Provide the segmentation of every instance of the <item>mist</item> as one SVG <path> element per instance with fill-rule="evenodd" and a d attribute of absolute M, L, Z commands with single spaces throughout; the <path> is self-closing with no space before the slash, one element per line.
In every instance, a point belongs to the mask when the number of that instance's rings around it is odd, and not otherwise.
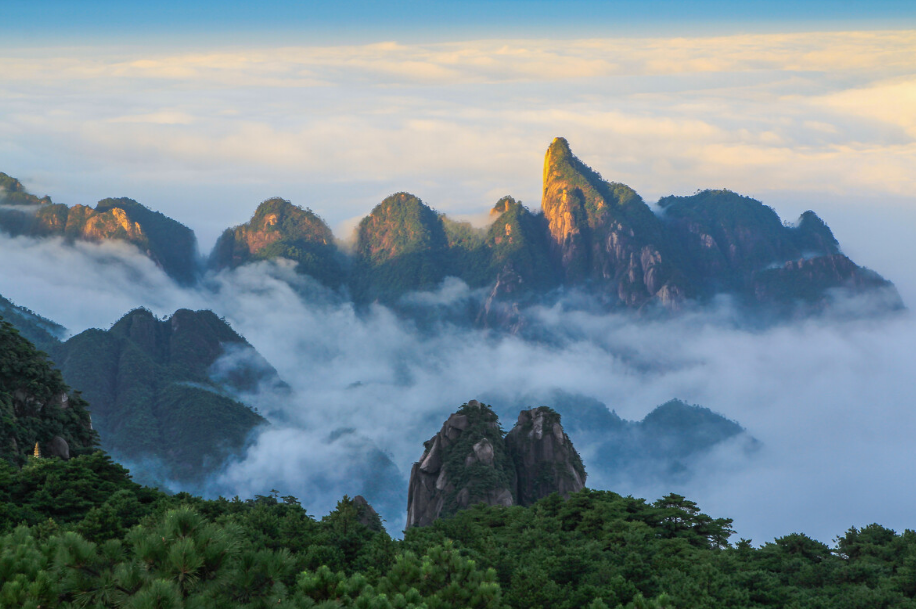
<path fill-rule="evenodd" d="M 593 489 L 617 479 L 613 491 L 654 500 L 671 491 L 686 495 L 712 516 L 733 518 L 737 536 L 761 542 L 799 531 L 828 543 L 849 528 L 876 522 L 898 530 L 914 527 L 916 411 L 911 379 L 916 378 L 916 323 L 909 313 L 873 318 L 852 316 L 862 302 L 845 299 L 836 302 L 836 314 L 762 327 L 745 325 L 726 298 L 708 308 L 665 319 L 645 319 L 622 313 L 597 313 L 574 294 L 524 312 L 538 339 L 494 333 L 441 321 L 418 324 L 381 305 L 358 309 L 341 296 L 296 273 L 292 262 L 262 262 L 206 276 L 198 287 L 180 288 L 131 246 L 116 243 L 90 244 L 0 236 L 0 294 L 78 332 L 90 327 L 107 328 L 131 308 L 145 306 L 161 317 L 181 308 L 211 309 L 224 318 L 272 364 L 293 391 L 248 396 L 272 424 L 258 433 L 245 456 L 228 464 L 209 481 L 205 493 L 245 497 L 273 492 L 297 496 L 313 515 L 325 515 L 345 493 L 380 497 L 378 509 L 395 535 L 403 526 L 406 509 L 406 482 L 411 466 L 448 414 L 470 399 L 486 396 L 509 401 L 559 390 L 600 400 L 626 419 L 637 420 L 672 397 L 699 404 L 740 423 L 760 443 L 758 451 L 744 451 L 740 438 L 720 445 L 692 463 L 690 475 L 676 481 L 638 477 L 615 478 L 589 459 L 589 446 L 570 437 L 583 455 Z M 436 291 L 408 296 L 405 303 L 428 312 L 427 320 L 480 295 L 451 278 Z M 913 273 L 902 265 L 891 274 L 904 294 L 913 293 Z M 378 488 L 378 471 L 388 483 L 399 488 Z M 515 421 L 501 421 L 507 430 Z"/>

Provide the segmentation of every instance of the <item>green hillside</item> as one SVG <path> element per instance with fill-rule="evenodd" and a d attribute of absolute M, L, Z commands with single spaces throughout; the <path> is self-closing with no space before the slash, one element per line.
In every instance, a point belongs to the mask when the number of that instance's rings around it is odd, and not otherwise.
<path fill-rule="evenodd" d="M 198 481 L 220 466 L 227 457 L 242 451 L 253 428 L 265 423 L 264 419 L 239 401 L 236 392 L 255 389 L 259 381 L 279 382 L 273 369 L 261 359 L 259 366 L 216 379 L 211 369 L 230 344 L 248 350 L 253 362 L 260 358 L 247 342 L 210 311 L 178 310 L 169 320 L 158 320 L 148 310 L 138 309 L 127 314 L 108 331 L 93 329 L 80 333 L 53 350 L 53 356 L 68 383 L 81 390 L 93 406 L 94 420 L 102 440 L 102 446 L 120 459 L 134 462 L 151 461 L 163 465 L 163 475 L 179 480 Z"/>
<path fill-rule="evenodd" d="M 298 262 L 297 271 L 311 276 L 332 287 L 338 287 L 344 278 L 339 254 L 331 230 L 322 219 L 309 209 L 302 209 L 283 199 L 273 198 L 261 203 L 248 223 L 226 230 L 218 240 L 210 256 L 209 265 L 212 269 L 233 268 L 254 261 L 284 258 Z"/>
<path fill-rule="evenodd" d="M 46 355 L 39 351 L 8 322 L 0 318 L 0 460 L 20 467 L 33 452 L 36 442 L 42 455 L 51 453 L 69 457 L 87 453 L 98 445 L 98 436 L 92 425 L 87 402 L 77 393 L 73 393 L 65 383 L 59 371 L 53 368 Z"/>

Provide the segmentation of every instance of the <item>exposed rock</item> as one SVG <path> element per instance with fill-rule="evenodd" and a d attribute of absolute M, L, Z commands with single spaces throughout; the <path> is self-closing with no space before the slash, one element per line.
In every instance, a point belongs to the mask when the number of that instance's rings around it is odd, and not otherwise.
<path fill-rule="evenodd" d="M 459 510 L 478 503 L 509 506 L 514 504 L 515 469 L 508 456 L 497 417 L 487 405 L 471 400 L 445 421 L 440 431 L 424 444 L 425 450 L 420 460 L 413 465 L 409 485 L 407 526 L 427 526 L 440 517 L 448 516 Z"/>
<path fill-rule="evenodd" d="M 51 456 L 60 458 L 66 460 L 70 458 L 69 446 L 65 439 L 60 436 L 54 436 L 50 441 L 45 444 L 43 452 L 46 456 L 52 457 Z"/>
<path fill-rule="evenodd" d="M 357 229 L 357 239 L 351 287 L 356 298 L 363 300 L 394 300 L 409 291 L 433 289 L 445 278 L 448 267 L 448 240 L 440 215 L 415 196 L 402 192 L 388 197 L 373 209 L 360 223 Z"/>
<path fill-rule="evenodd" d="M 820 308 L 828 305 L 828 289 L 844 289 L 854 293 L 874 292 L 884 290 L 884 306 L 892 310 L 902 308 L 903 304 L 893 284 L 868 269 L 858 266 L 841 253 L 832 255 L 788 261 L 779 267 L 766 269 L 753 275 L 750 292 L 757 303 L 768 304 L 800 302 Z"/>
<path fill-rule="evenodd" d="M 342 281 L 342 269 L 338 260 L 338 253 L 331 230 L 322 219 L 309 209 L 303 209 L 281 198 L 272 198 L 261 203 L 248 223 L 223 231 L 210 255 L 209 266 L 214 269 L 232 268 L 258 260 L 268 260 L 282 257 L 296 261 L 298 272 L 312 276 L 324 284 L 336 287 Z"/>
<path fill-rule="evenodd" d="M 412 468 L 409 490 L 407 526 L 427 526 L 437 519 L 479 503 L 504 506 L 529 505 L 555 491 L 565 496 L 584 488 L 585 471 L 580 458 L 561 427 L 559 414 L 546 407 L 523 411 L 515 428 L 504 438 L 498 420 L 490 407 L 472 399 L 445 422 L 439 433 L 426 443 L 424 455 Z"/>
<path fill-rule="evenodd" d="M 129 198 L 111 198 L 100 201 L 94 209 L 83 205 L 68 206 L 51 202 L 49 198 L 39 199 L 25 193 L 18 181 L 13 179 L 16 209 L 0 209 L 0 229 L 12 234 L 36 237 L 62 237 L 68 241 L 98 241 L 116 240 L 131 243 L 177 281 L 187 284 L 193 282 L 196 276 L 197 243 L 193 231 L 180 223 Z M 0 185 L 12 178 L 0 173 Z"/>
<path fill-rule="evenodd" d="M 353 504 L 357 510 L 357 521 L 371 530 L 375 531 L 379 531 L 383 530 L 382 522 L 380 516 L 362 495 L 358 495 L 353 498 Z"/>
<path fill-rule="evenodd" d="M 534 409 L 521 411 L 515 426 L 504 438 L 516 468 L 517 476 L 517 488 L 516 495 L 519 505 L 529 505 L 555 492 L 565 497 L 584 488 L 586 473 L 580 457 L 562 428 L 559 414 L 548 407 L 542 406 Z"/>
<path fill-rule="evenodd" d="M 654 298 L 663 287 L 668 286 L 665 295 L 666 302 L 691 291 L 689 284 L 668 259 L 671 257 L 662 222 L 633 190 L 623 184 L 607 182 L 573 155 L 565 138 L 556 138 L 547 150 L 544 167 L 542 209 L 548 224 L 552 251 L 561 269 L 564 281 L 569 284 L 591 282 L 613 302 L 630 307 L 640 307 Z"/>

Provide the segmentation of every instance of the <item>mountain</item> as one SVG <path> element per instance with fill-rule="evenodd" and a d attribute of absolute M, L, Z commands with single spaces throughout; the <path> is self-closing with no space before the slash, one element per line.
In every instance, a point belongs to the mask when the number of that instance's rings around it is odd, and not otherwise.
<path fill-rule="evenodd" d="M 266 421 L 240 401 L 246 392 L 254 392 L 261 385 L 283 386 L 274 369 L 237 333 L 211 311 L 178 310 L 169 319 L 160 320 L 147 310 L 137 309 L 125 315 L 108 330 L 90 329 L 71 338 L 53 350 L 52 354 L 68 383 L 80 390 L 93 406 L 94 422 L 102 440 L 102 447 L 117 458 L 132 463 L 148 463 L 143 467 L 150 472 L 157 463 L 162 469 L 161 474 L 180 481 L 196 482 L 219 467 L 228 457 L 239 454 L 245 447 L 251 432 Z"/>
<path fill-rule="evenodd" d="M 379 204 L 358 225 L 354 267 L 351 284 L 355 297 L 360 300 L 393 300 L 409 291 L 435 288 L 447 274 L 448 239 L 440 216 L 418 198 L 408 193 L 401 192 L 388 197 Z"/>
<path fill-rule="evenodd" d="M 564 428 L 574 435 L 580 452 L 588 462 L 590 474 L 599 487 L 610 488 L 624 484 L 655 482 L 667 484 L 676 483 L 697 473 L 696 461 L 718 447 L 733 443 L 741 453 L 756 450 L 760 445 L 740 424 L 706 408 L 674 399 L 656 407 L 640 421 L 629 421 L 622 418 L 600 401 L 585 396 L 554 390 L 546 394 L 509 399 L 492 396 L 486 398 L 501 404 L 498 414 L 502 417 L 535 404 L 545 405 L 563 417 Z"/>
<path fill-rule="evenodd" d="M 21 335 L 32 343 L 39 349 L 47 352 L 59 343 L 66 333 L 66 329 L 61 325 L 38 314 L 24 307 L 19 306 L 0 295 L 0 316 L 15 327 Z"/>
<path fill-rule="evenodd" d="M 249 262 L 283 257 L 298 262 L 297 270 L 313 277 L 326 285 L 337 287 L 345 278 L 332 232 L 322 219 L 309 209 L 302 209 L 281 198 L 272 198 L 261 203 L 248 223 L 224 231 L 215 245 L 209 259 L 209 266 L 213 269 L 234 268 Z"/>
<path fill-rule="evenodd" d="M 601 176 L 573 155 L 565 138 L 555 138 L 548 149 L 544 161 L 542 208 L 549 230 L 551 250 L 561 269 L 563 281 L 567 284 L 591 284 L 596 291 L 609 297 L 612 303 L 619 303 L 629 307 L 639 307 L 654 299 L 672 307 L 693 294 L 690 284 L 674 263 L 676 252 L 672 251 L 662 222 L 635 191 L 623 184 L 606 182 Z"/>
<path fill-rule="evenodd" d="M 0 205 L 11 206 L 34 206 L 51 203 L 51 199 L 47 196 L 40 198 L 27 192 L 23 185 L 19 180 L 8 175 L 0 171 Z"/>
<path fill-rule="evenodd" d="M 505 506 L 529 505 L 555 492 L 565 497 L 584 488 L 586 474 L 580 458 L 560 424 L 560 415 L 545 406 L 520 413 L 517 424 L 505 437 L 496 414 L 490 407 L 475 400 L 470 400 L 448 418 L 438 433 L 423 445 L 425 450 L 421 458 L 412 468 L 408 494 L 408 527 L 428 526 L 438 519 L 480 503 Z"/>
<path fill-rule="evenodd" d="M 93 451 L 98 443 L 98 436 L 93 427 L 86 401 L 66 385 L 59 371 L 53 368 L 46 355 L 39 351 L 8 322 L 0 318 L 0 423 L 0 459 L 21 467 L 37 446 L 40 456 L 54 456 L 66 459 Z"/>
<path fill-rule="evenodd" d="M 449 313 L 457 321 L 516 332 L 525 326 L 524 311 L 530 304 L 553 301 L 573 291 L 594 296 L 603 309 L 678 310 L 690 303 L 703 305 L 725 293 L 747 310 L 775 312 L 778 316 L 813 313 L 832 307 L 836 294 L 872 295 L 870 313 L 903 308 L 893 284 L 845 256 L 828 225 L 812 211 L 807 211 L 791 226 L 783 222 L 774 210 L 758 200 L 727 190 L 703 190 L 689 196 L 663 196 L 653 210 L 629 185 L 608 181 L 574 155 L 567 140 L 558 136 L 548 147 L 544 158 L 541 209 L 533 212 L 509 195 L 499 199 L 491 211 L 489 226 L 477 227 L 440 214 L 412 193 L 398 192 L 382 200 L 358 225 L 353 254 L 338 251 L 331 229 L 316 214 L 277 197 L 261 203 L 248 223 L 225 230 L 209 256 L 209 269 L 218 270 L 281 257 L 297 262 L 297 270 L 361 304 L 378 301 L 401 308 L 401 314 L 424 316 L 401 297 L 411 292 L 436 290 L 447 277 L 458 277 L 474 290 L 473 312 L 465 305 Z M 104 199 L 94 209 L 77 205 L 72 208 L 30 195 L 19 181 L 0 173 L 0 228 L 14 235 L 61 236 L 69 240 L 122 240 L 134 244 L 181 284 L 195 281 L 196 242 L 190 229 L 129 199 Z"/>
<path fill-rule="evenodd" d="M 197 255 L 196 237 L 191 229 L 160 213 L 151 210 L 129 198 L 105 199 L 99 202 L 94 209 L 81 205 L 70 207 L 63 204 L 54 204 L 49 197 L 40 199 L 26 192 L 19 181 L 4 174 L 0 174 L 0 219 L 0 229 L 14 236 L 47 237 L 61 237 L 70 242 L 78 240 L 97 242 L 109 240 L 124 241 L 135 246 L 178 282 L 186 285 L 194 282 L 196 277 Z"/>

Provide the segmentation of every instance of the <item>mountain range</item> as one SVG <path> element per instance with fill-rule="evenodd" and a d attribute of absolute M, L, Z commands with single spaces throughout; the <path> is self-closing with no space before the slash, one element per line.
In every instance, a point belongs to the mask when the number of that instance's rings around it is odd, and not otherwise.
<path fill-rule="evenodd" d="M 784 223 L 773 209 L 754 199 L 726 190 L 704 190 L 689 196 L 662 197 L 653 209 L 628 185 L 607 181 L 573 154 L 566 139 L 557 137 L 547 149 L 544 162 L 541 210 L 532 211 L 508 195 L 492 207 L 490 224 L 485 229 L 448 218 L 408 192 L 394 193 L 376 206 L 358 225 L 352 252 L 340 247 L 328 225 L 316 214 L 277 197 L 261 202 L 250 221 L 224 231 L 206 260 L 198 255 L 193 230 L 128 198 L 104 199 L 94 208 L 78 205 L 71 208 L 30 194 L 19 181 L 0 173 L 0 228 L 10 234 L 92 241 L 112 240 L 130 243 L 181 284 L 192 284 L 206 274 L 279 257 L 296 261 L 298 271 L 360 303 L 378 301 L 396 305 L 408 292 L 434 290 L 448 277 L 456 277 L 485 294 L 472 318 L 481 326 L 512 329 L 517 307 L 558 291 L 579 289 L 595 295 L 607 309 L 679 309 L 691 302 L 705 303 L 718 294 L 731 294 L 743 307 L 765 307 L 781 312 L 822 310 L 836 291 L 880 294 L 878 311 L 903 307 L 892 284 L 871 270 L 859 266 L 843 254 L 829 226 L 811 210 L 791 224 Z"/>

